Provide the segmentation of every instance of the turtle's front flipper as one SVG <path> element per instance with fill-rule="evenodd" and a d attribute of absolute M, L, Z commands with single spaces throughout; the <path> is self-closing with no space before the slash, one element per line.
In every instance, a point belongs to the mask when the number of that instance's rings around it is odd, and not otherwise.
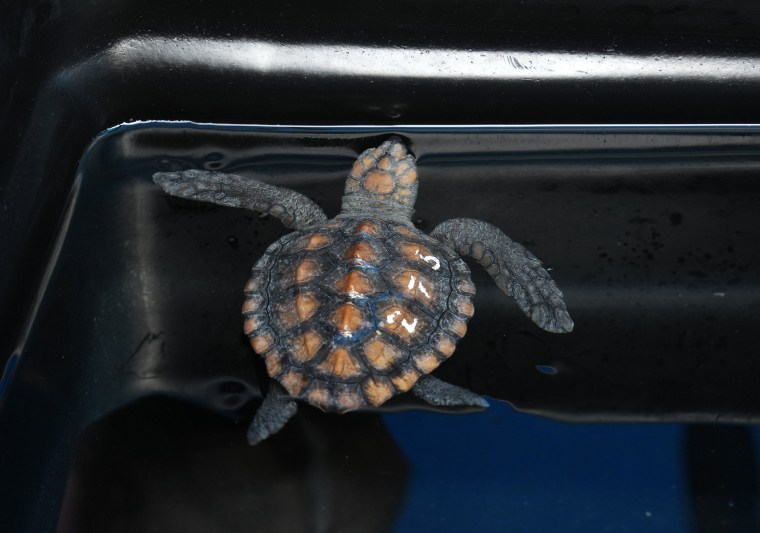
<path fill-rule="evenodd" d="M 264 183 L 255 179 L 227 173 L 197 170 L 187 170 L 180 172 L 160 172 L 153 175 L 153 180 L 171 195 L 233 207 L 238 207 L 270 214 L 280 219 L 286 227 L 293 229 L 303 229 L 326 221 L 327 217 L 320 207 L 307 197 L 292 190 Z"/>
<path fill-rule="evenodd" d="M 432 405 L 439 406 L 469 406 L 486 408 L 490 405 L 484 398 L 468 390 L 438 379 L 430 375 L 422 375 L 411 390 L 414 394 Z"/>
<path fill-rule="evenodd" d="M 297 407 L 295 402 L 289 398 L 285 390 L 277 383 L 272 381 L 269 390 L 249 427 L 247 434 L 249 444 L 253 445 L 257 444 L 280 430 L 297 411 Z"/>
<path fill-rule="evenodd" d="M 480 220 L 461 218 L 445 221 L 435 228 L 431 235 L 452 247 L 460 253 L 474 258 L 483 265 L 499 287 L 509 296 L 513 296 L 522 310 L 540 327 L 550 332 L 561 333 L 572 331 L 574 324 L 567 311 L 561 291 L 538 259 L 521 245 L 513 241 L 495 226 Z"/>

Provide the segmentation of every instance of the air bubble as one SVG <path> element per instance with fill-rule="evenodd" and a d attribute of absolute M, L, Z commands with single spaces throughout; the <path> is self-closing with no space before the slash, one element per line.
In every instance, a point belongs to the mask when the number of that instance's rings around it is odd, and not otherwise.
<path fill-rule="evenodd" d="M 213 152 L 206 155 L 203 160 L 203 168 L 210 170 L 218 170 L 226 165 L 227 161 L 224 154 L 217 152 Z"/>

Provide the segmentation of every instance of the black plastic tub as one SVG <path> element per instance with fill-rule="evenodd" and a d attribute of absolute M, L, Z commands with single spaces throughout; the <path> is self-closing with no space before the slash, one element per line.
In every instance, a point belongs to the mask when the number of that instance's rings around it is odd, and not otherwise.
<path fill-rule="evenodd" d="M 556 3 L 385 4 L 383 19 L 363 5 L 101 3 L 57 4 L 11 2 L 0 21 L 0 360 L 0 504 L 4 531 L 544 531 L 757 531 L 760 397 L 758 354 L 760 199 L 760 10 L 755 3 L 707 4 L 596 2 Z M 567 336 L 539 331 L 473 262 L 478 293 L 468 334 L 436 375 L 489 397 L 492 406 L 484 413 L 438 412 L 402 395 L 380 410 L 336 416 L 305 406 L 281 433 L 251 449 L 244 430 L 260 402 L 264 371 L 241 332 L 242 285 L 263 248 L 287 232 L 278 222 L 245 211 L 168 198 L 150 179 L 155 171 L 197 168 L 241 173 L 302 191 L 332 215 L 338 212 L 344 179 L 357 153 L 399 134 L 419 160 L 420 187 L 415 222 L 424 231 L 455 215 L 489 220 L 541 258 L 563 290 L 577 329 Z"/>

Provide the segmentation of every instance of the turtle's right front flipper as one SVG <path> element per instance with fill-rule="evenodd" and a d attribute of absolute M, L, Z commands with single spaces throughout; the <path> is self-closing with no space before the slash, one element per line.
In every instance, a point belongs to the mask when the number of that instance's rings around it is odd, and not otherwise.
<path fill-rule="evenodd" d="M 461 254 L 473 257 L 482 265 L 504 293 L 514 298 L 522 310 L 540 327 L 550 332 L 563 333 L 572 331 L 574 325 L 565 305 L 562 292 L 538 259 L 521 245 L 513 241 L 498 228 L 484 221 L 466 218 L 450 219 L 440 224 L 431 232 L 432 236 L 449 245 Z"/>
<path fill-rule="evenodd" d="M 287 228 L 302 229 L 325 222 L 327 218 L 323 210 L 307 197 L 292 190 L 268 184 L 252 178 L 220 172 L 197 170 L 188 170 L 180 172 L 160 172 L 153 175 L 153 180 L 169 194 L 184 198 L 214 203 L 226 206 L 243 208 L 269 214 L 280 219 Z"/>

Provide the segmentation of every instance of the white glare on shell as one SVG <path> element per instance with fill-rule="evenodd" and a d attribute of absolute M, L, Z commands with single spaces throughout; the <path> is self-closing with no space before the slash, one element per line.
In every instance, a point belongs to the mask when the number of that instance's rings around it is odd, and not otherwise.
<path fill-rule="evenodd" d="M 424 294 L 428 298 L 430 298 L 430 295 L 422 283 L 422 282 L 418 281 L 414 275 L 410 275 L 409 282 L 407 286 L 410 290 L 414 288 L 415 283 L 417 284 L 418 290 Z"/>
<path fill-rule="evenodd" d="M 422 255 L 419 249 L 415 251 L 415 255 L 416 255 L 425 262 L 431 265 L 434 271 L 440 269 L 440 260 L 432 255 Z"/>
<path fill-rule="evenodd" d="M 405 328 L 410 334 L 414 332 L 418 323 L 417 317 L 415 317 L 412 322 L 408 322 L 406 318 L 403 318 L 401 322 L 401 326 Z M 401 311 L 397 310 L 386 316 L 386 321 L 390 324 L 395 323 L 396 319 L 401 313 Z"/>

